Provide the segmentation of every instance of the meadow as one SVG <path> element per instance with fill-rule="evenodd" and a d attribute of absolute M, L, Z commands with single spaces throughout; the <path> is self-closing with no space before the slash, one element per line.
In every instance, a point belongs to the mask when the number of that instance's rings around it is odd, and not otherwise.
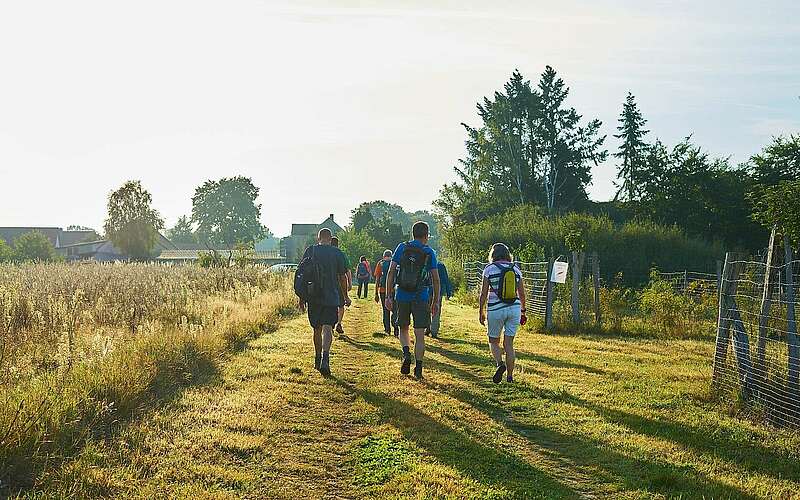
<path fill-rule="evenodd" d="M 197 267 L 170 267 L 142 264 L 113 265 L 11 264 L 0 266 L 0 438 L 0 486 L 33 486 L 39 471 L 61 461 L 93 438 L 113 433 L 119 425 L 159 401 L 173 397 L 181 388 L 206 380 L 215 373 L 226 352 L 242 346 L 245 340 L 278 326 L 281 316 L 293 313 L 293 300 L 287 281 L 256 268 L 204 269 Z"/>
<path fill-rule="evenodd" d="M 560 329 L 546 334 L 534 320 L 518 336 L 518 370 L 514 384 L 492 384 L 493 367 L 474 305 L 455 300 L 444 303 L 442 338 L 428 341 L 425 380 L 400 376 L 397 340 L 380 332 L 379 306 L 370 300 L 355 300 L 345 319 L 345 334 L 334 339 L 331 377 L 323 378 L 313 368 L 313 352 L 306 318 L 294 318 L 294 299 L 286 281 L 253 268 L 205 269 L 191 267 L 30 265 L 4 268 L 4 337 L 2 447 L 4 494 L 17 498 L 480 498 L 796 498 L 800 487 L 800 433 L 775 428 L 723 404 L 711 393 L 712 323 L 707 317 L 687 324 L 686 308 L 711 315 L 711 301 L 683 299 L 657 280 L 638 293 L 615 285 L 603 290 L 603 312 L 613 326 L 613 304 L 619 305 L 621 328 Z M 559 305 L 555 317 L 566 323 L 569 310 Z"/>

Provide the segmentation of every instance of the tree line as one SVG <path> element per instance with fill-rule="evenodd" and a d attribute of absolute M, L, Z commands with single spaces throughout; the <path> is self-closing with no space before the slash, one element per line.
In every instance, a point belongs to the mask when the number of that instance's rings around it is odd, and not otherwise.
<path fill-rule="evenodd" d="M 608 216 L 618 224 L 630 221 L 650 221 L 669 226 L 677 226 L 691 236 L 720 241 L 728 248 L 755 250 L 765 246 L 768 228 L 777 224 L 782 231 L 798 234 L 798 200 L 800 195 L 800 136 L 777 137 L 760 152 L 742 164 L 733 165 L 728 157 L 713 157 L 694 142 L 690 134 L 676 145 L 667 145 L 657 138 L 651 141 L 647 122 L 632 93 L 628 94 L 622 106 L 615 138 L 620 144 L 612 156 L 617 165 L 616 195 L 612 201 L 599 203 L 589 200 L 587 193 L 594 167 L 609 159 L 605 136 L 600 134 L 601 121 L 596 118 L 587 120 L 566 102 L 570 90 L 553 68 L 548 65 L 535 86 L 516 70 L 502 89 L 477 104 L 481 124 L 475 128 L 463 123 L 467 135 L 465 155 L 455 167 L 457 181 L 444 186 L 434 206 L 446 229 L 479 222 L 520 205 L 531 205 L 549 216 L 577 212 Z"/>

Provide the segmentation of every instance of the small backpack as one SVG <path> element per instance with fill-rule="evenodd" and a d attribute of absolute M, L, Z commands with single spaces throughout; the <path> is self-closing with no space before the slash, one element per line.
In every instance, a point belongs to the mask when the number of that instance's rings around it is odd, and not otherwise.
<path fill-rule="evenodd" d="M 370 275 L 368 267 L 366 263 L 367 262 L 361 262 L 359 263 L 357 272 L 357 276 L 362 279 L 369 278 Z"/>
<path fill-rule="evenodd" d="M 310 255 L 302 260 L 297 267 L 294 280 L 294 290 L 296 295 L 302 300 L 306 302 L 312 302 L 322 296 L 322 279 L 323 275 L 319 263 L 315 258 L 315 246 L 312 245 Z"/>
<path fill-rule="evenodd" d="M 379 286 L 382 288 L 386 288 L 387 280 L 391 261 L 387 260 L 384 260 L 380 263 L 381 267 L 381 274 L 379 282 Z"/>
<path fill-rule="evenodd" d="M 509 304 L 514 304 L 517 300 L 517 276 L 514 270 L 513 264 L 508 267 L 495 264 L 500 271 L 500 276 L 496 293 L 499 299 L 503 302 Z"/>
<path fill-rule="evenodd" d="M 410 242 L 405 244 L 404 250 L 400 262 L 400 268 L 398 280 L 398 286 L 404 291 L 413 293 L 421 291 L 424 283 L 427 277 L 427 265 L 429 257 L 427 253 L 421 247 L 412 246 Z"/>

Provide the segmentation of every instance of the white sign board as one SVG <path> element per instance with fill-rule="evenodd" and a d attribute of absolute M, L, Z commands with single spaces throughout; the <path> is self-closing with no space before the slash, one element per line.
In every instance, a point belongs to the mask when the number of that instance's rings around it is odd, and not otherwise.
<path fill-rule="evenodd" d="M 551 271 L 550 281 L 556 283 L 565 283 L 567 278 L 568 268 L 568 262 L 557 261 L 553 263 L 552 273 Z"/>

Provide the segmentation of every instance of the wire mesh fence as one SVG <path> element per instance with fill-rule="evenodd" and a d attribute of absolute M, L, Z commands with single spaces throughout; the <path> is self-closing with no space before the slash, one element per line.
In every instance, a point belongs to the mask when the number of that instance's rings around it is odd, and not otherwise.
<path fill-rule="evenodd" d="M 548 262 L 515 262 L 515 265 L 521 270 L 526 289 L 527 303 L 527 311 L 530 316 L 539 316 L 543 318 L 546 312 L 547 294 L 548 266 Z M 480 262 L 467 262 L 463 264 L 464 274 L 464 279 L 468 290 L 473 293 L 479 293 L 482 282 L 483 271 L 488 264 Z"/>
<path fill-rule="evenodd" d="M 793 259 L 791 251 L 787 251 L 782 255 L 767 256 L 764 261 L 738 259 L 730 254 L 726 261 L 722 278 L 716 346 L 713 364 L 713 387 L 723 398 L 751 409 L 772 424 L 796 429 L 800 428 L 800 345 L 797 334 L 796 310 L 798 293 L 797 277 L 800 273 L 800 260 Z"/>
<path fill-rule="evenodd" d="M 718 294 L 719 280 L 719 276 L 716 274 L 691 271 L 686 270 L 677 272 L 658 272 L 659 279 L 668 282 L 676 293 L 698 297 Z"/>

